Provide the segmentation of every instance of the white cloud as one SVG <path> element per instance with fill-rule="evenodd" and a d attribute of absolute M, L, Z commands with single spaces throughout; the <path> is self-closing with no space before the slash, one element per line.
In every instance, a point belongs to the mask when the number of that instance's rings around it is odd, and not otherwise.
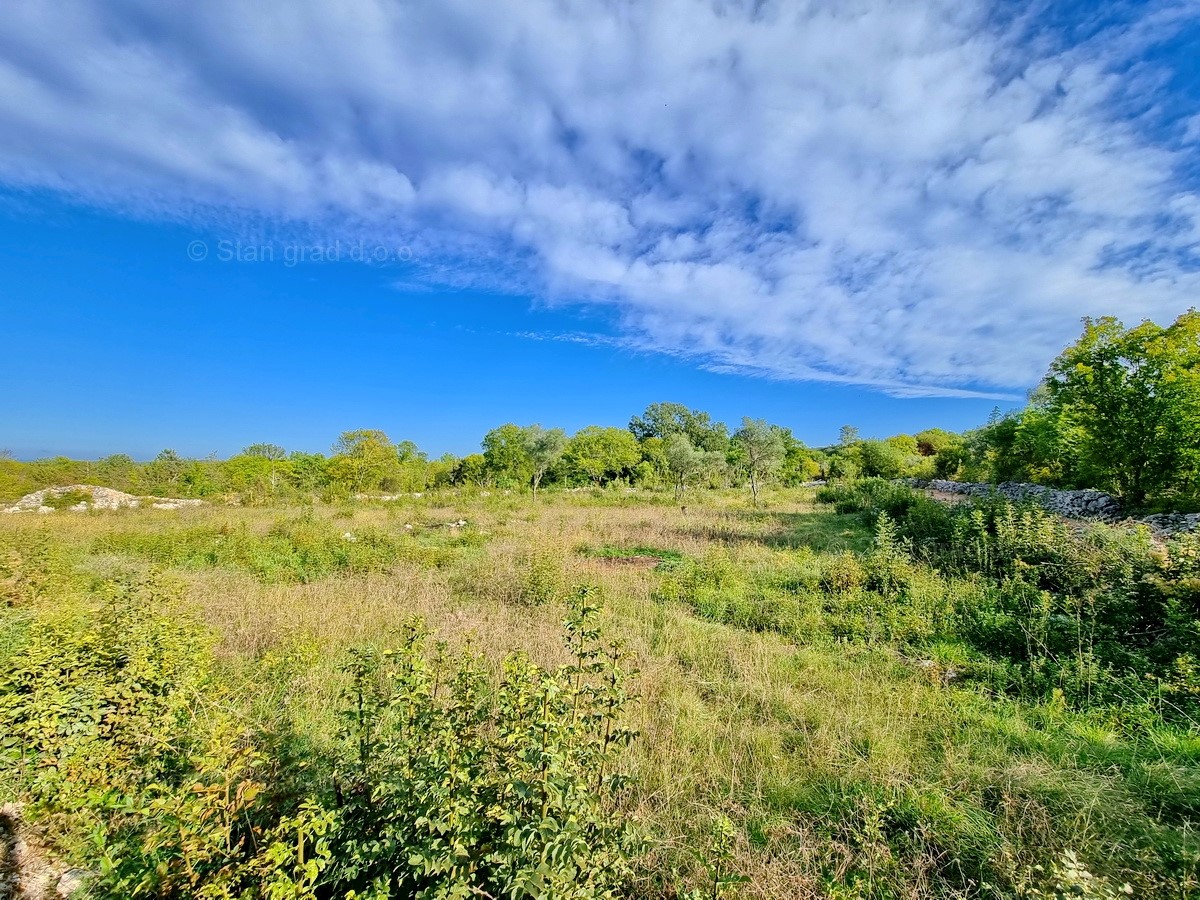
<path fill-rule="evenodd" d="M 983 3 L 948 0 L 819 0 L 754 3 L 666 0 L 662 3 L 428 0 L 263 0 L 259 3 L 67 0 L 13 6 L 0 37 L 0 182 L 50 188 L 153 215 L 270 217 L 317 232 L 368 231 L 381 241 L 412 243 L 433 276 L 457 283 L 536 286 L 550 301 L 607 303 L 620 315 L 626 346 L 683 355 L 716 370 L 863 384 L 901 395 L 1005 395 L 1030 385 L 1087 313 L 1169 319 L 1200 295 L 1195 259 L 1200 205 L 1183 174 L 1197 120 L 1157 130 L 1130 116 L 1129 88 L 1166 83 L 1128 60 L 1187 20 L 1187 5 L 1149 4 L 1130 27 L 1071 46 L 1030 15 L 1001 27 Z"/>

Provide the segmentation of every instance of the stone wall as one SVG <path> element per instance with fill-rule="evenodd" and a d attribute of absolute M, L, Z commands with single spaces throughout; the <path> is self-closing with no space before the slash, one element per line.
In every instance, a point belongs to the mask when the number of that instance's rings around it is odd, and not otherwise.
<path fill-rule="evenodd" d="M 1200 514 L 1166 513 L 1152 515 L 1139 519 L 1126 519 L 1123 515 L 1120 503 L 1117 499 L 1103 492 L 1091 489 L 1075 490 L 1062 490 L 1034 484 L 1010 482 L 996 484 L 959 482 L 944 480 L 933 480 L 926 482 L 917 482 L 913 485 L 939 493 L 972 496 L 986 496 L 994 493 L 1015 501 L 1034 499 L 1050 511 L 1069 518 L 1099 520 L 1109 522 L 1123 521 L 1147 525 L 1157 536 L 1164 537 L 1200 529 Z"/>
<path fill-rule="evenodd" d="M 1094 519 L 1113 521 L 1121 518 L 1121 505 L 1115 498 L 1101 491 L 1089 489 L 1077 490 L 1059 490 L 1036 484 L 1009 482 L 995 484 L 958 482 L 945 480 L 932 480 L 925 485 L 928 489 L 944 493 L 983 496 L 995 493 L 1015 501 L 1033 499 L 1051 511 L 1069 518 Z"/>

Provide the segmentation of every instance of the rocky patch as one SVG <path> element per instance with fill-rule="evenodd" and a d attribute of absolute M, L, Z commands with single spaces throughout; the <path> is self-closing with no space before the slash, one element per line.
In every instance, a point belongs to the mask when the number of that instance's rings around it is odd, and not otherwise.
<path fill-rule="evenodd" d="M 12 802 L 0 805 L 0 900 L 64 900 L 82 894 L 89 873 L 59 864 L 41 847 L 22 821 L 20 805 Z"/>
<path fill-rule="evenodd" d="M 63 509 L 71 511 L 110 510 L 147 506 L 157 509 L 177 509 L 205 504 L 204 500 L 154 497 L 140 497 L 110 488 L 98 486 L 77 484 L 66 486 L 46 488 L 24 496 L 13 505 L 4 509 L 3 513 L 32 513 L 47 514 Z"/>
<path fill-rule="evenodd" d="M 1139 521 L 1148 525 L 1157 536 L 1164 537 L 1187 532 L 1196 531 L 1200 526 L 1200 513 L 1185 514 L 1181 513 L 1163 513 L 1147 516 Z"/>

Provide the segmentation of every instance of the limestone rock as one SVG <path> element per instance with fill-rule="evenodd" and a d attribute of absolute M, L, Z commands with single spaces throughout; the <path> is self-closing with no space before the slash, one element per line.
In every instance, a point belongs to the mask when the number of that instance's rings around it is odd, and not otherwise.
<path fill-rule="evenodd" d="M 89 499 L 80 501 L 67 507 L 68 511 L 79 512 L 91 510 L 114 510 L 124 508 L 139 508 L 143 498 L 107 487 L 80 484 L 64 486 L 47 488 L 28 494 L 2 511 L 9 514 L 31 512 L 42 514 L 54 513 L 57 508 L 45 502 L 66 495 L 86 495 Z M 148 498 L 155 509 L 176 509 L 204 505 L 206 501 L 195 499 L 165 498 L 154 497 Z"/>

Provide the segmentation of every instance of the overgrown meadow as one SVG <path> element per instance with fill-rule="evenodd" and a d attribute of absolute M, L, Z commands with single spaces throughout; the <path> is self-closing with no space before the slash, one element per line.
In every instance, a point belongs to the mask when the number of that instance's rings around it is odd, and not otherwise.
<path fill-rule="evenodd" d="M 948 507 L 883 481 L 819 489 L 764 489 L 760 508 L 742 491 L 630 491 L 619 489 L 485 495 L 465 488 L 375 503 L 11 515 L 0 518 L 0 792 L 18 801 L 29 840 L 45 857 L 84 871 L 88 896 L 241 898 L 562 897 L 814 898 L 1191 897 L 1200 895 L 1200 631 L 1200 542 L 1193 536 L 1156 544 L 1147 531 L 1066 523 L 1038 510 L 991 501 Z"/>

